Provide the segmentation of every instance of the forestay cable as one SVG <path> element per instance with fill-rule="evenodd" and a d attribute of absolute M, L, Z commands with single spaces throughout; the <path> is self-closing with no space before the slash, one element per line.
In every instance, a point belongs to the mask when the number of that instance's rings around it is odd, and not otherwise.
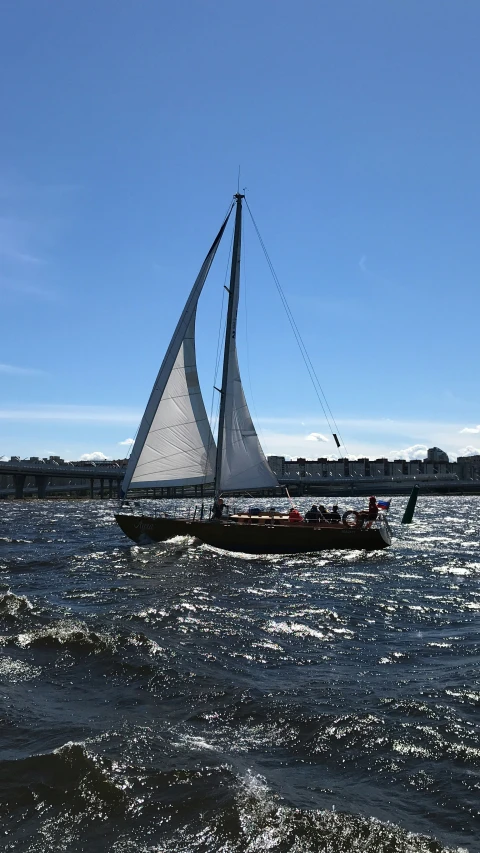
<path fill-rule="evenodd" d="M 330 431 L 335 440 L 337 447 L 342 446 L 348 455 L 347 449 L 327 400 L 325 393 L 320 383 L 314 367 L 302 338 L 299 330 L 279 280 L 272 263 L 261 235 L 246 198 L 245 203 L 261 246 L 274 281 L 298 346 L 310 378 Z M 335 430 L 331 427 L 333 422 Z"/>

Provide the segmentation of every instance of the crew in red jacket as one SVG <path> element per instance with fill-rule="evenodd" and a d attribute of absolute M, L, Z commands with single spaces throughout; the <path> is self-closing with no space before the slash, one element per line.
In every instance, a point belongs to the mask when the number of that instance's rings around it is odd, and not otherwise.
<path fill-rule="evenodd" d="M 303 522 L 303 518 L 299 511 L 294 507 L 292 507 L 289 513 L 289 522 L 292 523 L 299 523 Z"/>

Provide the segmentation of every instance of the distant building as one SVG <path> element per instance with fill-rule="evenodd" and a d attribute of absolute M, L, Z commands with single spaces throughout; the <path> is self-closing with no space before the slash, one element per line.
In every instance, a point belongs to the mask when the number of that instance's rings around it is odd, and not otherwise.
<path fill-rule="evenodd" d="M 458 457 L 457 464 L 459 471 L 459 478 L 465 480 L 480 480 L 480 455 L 472 455 L 474 456 Z"/>
<path fill-rule="evenodd" d="M 427 455 L 427 459 L 424 461 L 431 462 L 449 462 L 449 458 L 447 453 L 437 447 L 433 447 L 428 449 Z"/>
<path fill-rule="evenodd" d="M 448 460 L 448 455 L 441 451 L 442 458 L 435 461 L 431 459 L 409 461 L 402 459 L 389 460 L 385 458 L 370 459 L 364 458 L 353 460 L 346 458 L 334 459 L 320 458 L 312 461 L 299 456 L 296 460 L 287 460 L 280 456 L 269 456 L 268 461 L 272 470 L 283 483 L 294 482 L 313 483 L 321 481 L 333 483 L 344 480 L 391 481 L 402 481 L 406 480 L 419 481 L 432 479 L 455 480 L 464 478 L 459 470 L 459 465 Z M 480 457 L 467 457 L 465 463 L 466 479 L 480 479 L 480 465 L 475 466 L 474 460 Z M 478 474 L 473 473 L 478 470 Z"/>
<path fill-rule="evenodd" d="M 285 467 L 285 457 L 281 456 L 277 456 L 268 456 L 268 463 L 272 471 L 277 477 L 281 477 L 284 475 Z"/>
<path fill-rule="evenodd" d="M 118 469 L 119 468 L 126 468 L 128 464 L 128 459 L 124 459 L 110 460 L 99 460 L 95 461 L 87 460 L 83 460 L 71 461 L 69 464 L 75 467 L 91 467 L 112 468 Z"/>

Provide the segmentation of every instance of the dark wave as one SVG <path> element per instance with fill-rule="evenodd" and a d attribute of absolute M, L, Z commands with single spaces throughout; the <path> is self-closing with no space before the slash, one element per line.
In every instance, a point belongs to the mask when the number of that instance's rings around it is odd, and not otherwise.
<path fill-rule="evenodd" d="M 211 818 L 206 826 L 200 821 L 191 821 L 174 834 L 165 849 L 169 851 L 208 853 L 225 849 L 231 853 L 247 853 L 263 850 L 310 853 L 447 853 L 448 849 L 431 837 L 407 832 L 392 824 L 333 810 L 312 810 L 288 807 L 272 795 L 262 778 L 248 773 L 231 801 L 207 817 Z"/>
<path fill-rule="evenodd" d="M 123 790 L 115 784 L 111 776 L 111 762 L 96 758 L 88 754 L 84 746 L 80 744 L 69 743 L 52 753 L 34 756 L 15 761 L 0 761 L 0 813 L 10 814 L 17 809 L 37 809 L 40 802 L 47 806 L 66 806 L 69 810 L 95 812 L 106 810 L 109 814 L 124 809 L 127 801 Z"/>
<path fill-rule="evenodd" d="M 24 615 L 29 613 L 33 610 L 33 606 L 26 596 L 17 595 L 9 591 L 0 596 L 0 618 L 5 618 L 13 620 Z"/>
<path fill-rule="evenodd" d="M 92 630 L 84 622 L 61 619 L 54 623 L 50 621 L 46 624 L 4 639 L 4 645 L 27 649 L 55 649 L 80 654 L 96 655 L 108 652 L 112 654 L 130 650 L 139 650 L 148 655 L 157 655 L 161 650 L 157 643 L 141 633 L 123 633 L 117 634 Z"/>
<path fill-rule="evenodd" d="M 86 828 L 102 824 L 102 844 L 113 844 L 121 833 L 125 844 L 149 844 L 135 849 L 153 850 L 151 844 L 159 844 L 162 851 L 217 853 L 221 850 L 230 853 L 243 853 L 267 850 L 290 851 L 317 851 L 323 853 L 446 853 L 450 850 L 430 836 L 411 833 L 391 823 L 334 810 L 313 810 L 291 807 L 274 794 L 263 777 L 248 771 L 239 777 L 227 766 L 208 766 L 159 772 L 132 767 L 118 769 L 112 761 L 92 755 L 83 744 L 66 744 L 55 752 L 0 764 L 0 794 L 3 813 L 12 825 L 15 814 L 39 814 L 43 837 L 55 851 L 64 839 L 64 823 L 58 815 L 68 813 L 70 849 L 75 850 L 82 841 Z M 35 849 L 25 838 L 22 850 Z M 18 830 L 10 829 L 9 835 L 18 836 Z"/>

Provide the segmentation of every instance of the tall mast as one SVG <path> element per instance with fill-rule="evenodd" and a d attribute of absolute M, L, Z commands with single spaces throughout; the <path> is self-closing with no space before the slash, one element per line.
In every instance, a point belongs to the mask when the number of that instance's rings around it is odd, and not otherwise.
<path fill-rule="evenodd" d="M 234 197 L 237 205 L 236 210 L 235 225 L 229 292 L 223 366 L 218 432 L 214 490 L 216 499 L 219 494 L 223 453 L 225 418 L 226 394 L 231 343 L 235 343 L 238 299 L 235 298 L 239 286 L 240 274 L 241 227 L 242 219 L 242 200 L 245 196 L 237 192 Z"/>

